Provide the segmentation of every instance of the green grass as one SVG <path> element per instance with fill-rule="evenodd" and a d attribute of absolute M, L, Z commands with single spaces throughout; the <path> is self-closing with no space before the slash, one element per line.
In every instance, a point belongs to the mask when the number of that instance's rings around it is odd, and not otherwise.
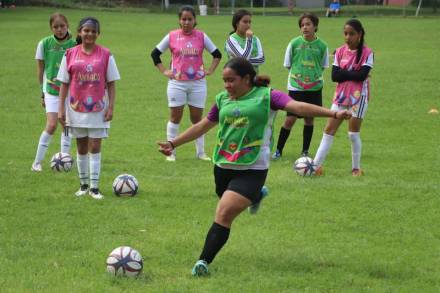
<path fill-rule="evenodd" d="M 122 292 L 298 292 L 438 292 L 440 288 L 439 168 L 440 162 L 440 115 L 427 114 L 431 108 L 440 108 L 440 80 L 439 57 L 440 23 L 438 19 L 360 18 L 367 30 L 366 40 L 375 53 L 375 67 L 372 73 L 372 98 L 362 130 L 364 178 L 351 178 L 350 146 L 344 125 L 337 134 L 334 146 L 325 163 L 326 175 L 321 178 L 304 179 L 295 175 L 291 165 L 300 153 L 302 121 L 295 126 L 282 160 L 272 163 L 267 182 L 271 192 L 257 216 L 241 215 L 234 224 L 229 241 L 211 266 L 212 274 L 210 278 L 192 279 L 190 270 L 200 252 L 207 230 L 212 222 L 216 203 L 211 164 L 194 160 L 194 144 L 179 148 L 177 164 L 167 164 L 157 150 L 155 141 L 164 139 L 168 112 L 166 100 L 166 81 L 153 66 L 149 53 L 165 34 L 177 26 L 177 18 L 171 15 L 75 10 L 61 10 L 68 16 L 73 32 L 80 17 L 93 14 L 102 21 L 102 34 L 98 42 L 110 48 L 116 59 L 122 78 L 117 84 L 117 101 L 110 136 L 103 144 L 102 192 L 107 196 L 101 203 L 90 198 L 75 199 L 73 194 L 78 184 L 77 173 L 53 174 L 48 167 L 49 157 L 59 149 L 59 130 L 50 147 L 42 174 L 30 173 L 30 168 L 39 136 L 44 126 L 44 112 L 39 106 L 39 92 L 34 58 L 37 41 L 50 33 L 47 22 L 52 9 L 19 8 L 0 11 L 1 64 L 0 69 L 0 112 L 1 118 L 0 155 L 0 286 L 2 292 Z M 260 70 L 272 76 L 272 87 L 285 90 L 287 72 L 282 67 L 284 51 L 289 40 L 298 34 L 297 17 L 257 17 L 253 18 L 253 28 L 264 44 L 267 62 Z M 145 270 L 139 279 L 114 279 L 106 275 L 104 262 L 108 253 L 119 245 L 132 245 L 144 256 Z M 230 16 L 198 17 L 199 25 L 220 48 L 230 30 Z M 140 193 L 136 198 L 124 199 L 111 196 L 111 183 L 117 175 L 126 172 L 135 175 L 140 183 Z M 319 35 L 328 42 L 331 51 L 343 43 L 341 29 L 345 19 L 321 19 Z M 209 106 L 216 92 L 222 89 L 220 69 L 209 80 Z M 311 152 L 316 152 L 326 119 L 317 119 Z M 327 70 L 324 91 L 325 106 L 329 106 L 335 84 L 331 82 Z M 207 135 L 207 149 L 213 148 L 215 131 Z M 276 136 L 285 115 L 280 112 L 275 129 Z M 181 129 L 189 125 L 187 112 Z M 170 58 L 168 52 L 163 59 L 166 64 Z"/>

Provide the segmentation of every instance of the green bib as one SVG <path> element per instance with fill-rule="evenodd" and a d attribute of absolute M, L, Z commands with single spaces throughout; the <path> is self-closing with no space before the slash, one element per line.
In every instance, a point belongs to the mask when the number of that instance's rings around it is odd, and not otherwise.
<path fill-rule="evenodd" d="M 43 87 L 43 91 L 53 95 L 59 96 L 60 82 L 56 79 L 61 62 L 66 50 L 76 45 L 76 41 L 72 39 L 69 39 L 61 43 L 56 40 L 54 36 L 49 36 L 42 40 L 44 52 L 44 71 L 45 73 Z"/>
<path fill-rule="evenodd" d="M 233 38 L 237 41 L 242 49 L 244 49 L 246 44 L 246 38 L 243 38 L 236 33 L 234 33 L 230 36 Z M 258 44 L 254 35 L 252 38 L 252 50 L 250 56 L 252 58 L 256 57 L 258 54 Z M 254 66 L 254 68 L 258 74 L 258 66 Z M 230 60 L 231 56 L 229 56 L 228 52 L 225 48 L 225 50 Z M 226 48 L 226 44 L 225 42 L 225 46 Z"/>
<path fill-rule="evenodd" d="M 327 44 L 318 38 L 310 42 L 306 40 L 301 36 L 291 40 L 291 66 L 289 74 L 289 83 L 291 86 L 303 91 L 315 91 L 320 90 L 323 86 L 323 73 L 322 62 L 327 52 Z"/>
<path fill-rule="evenodd" d="M 225 91 L 216 96 L 216 103 L 219 110 L 219 128 L 217 136 L 217 143 L 214 150 L 213 161 L 216 164 L 251 165 L 258 159 L 263 142 L 265 130 L 269 122 L 270 114 L 270 95 L 271 89 L 267 87 L 255 87 L 245 95 L 235 100 L 229 98 L 229 94 Z"/>

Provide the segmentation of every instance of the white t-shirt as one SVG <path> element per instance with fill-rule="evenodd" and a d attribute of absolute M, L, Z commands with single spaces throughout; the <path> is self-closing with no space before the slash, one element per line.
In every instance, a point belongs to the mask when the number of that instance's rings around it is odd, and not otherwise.
<path fill-rule="evenodd" d="M 104 121 L 106 111 L 109 103 L 107 89 L 104 100 L 105 104 L 104 110 L 100 112 L 96 112 L 84 113 L 75 111 L 70 107 L 69 98 L 70 95 L 68 91 L 67 97 L 65 101 L 66 113 L 66 125 L 71 127 L 88 128 L 110 128 L 110 121 Z M 113 55 L 110 55 L 106 75 L 106 82 L 110 82 L 115 81 L 120 79 L 119 71 L 118 71 Z M 70 83 L 70 75 L 67 70 L 66 57 L 64 56 L 62 60 L 58 74 L 56 79 L 64 83 Z"/>

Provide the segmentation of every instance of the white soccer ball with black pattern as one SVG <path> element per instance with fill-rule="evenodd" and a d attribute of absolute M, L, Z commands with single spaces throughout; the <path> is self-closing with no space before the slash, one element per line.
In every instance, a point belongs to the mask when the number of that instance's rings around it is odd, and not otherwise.
<path fill-rule="evenodd" d="M 118 176 L 114 179 L 113 186 L 113 190 L 115 194 L 115 195 L 120 196 L 131 196 L 129 197 L 136 195 L 139 187 L 137 179 L 133 176 L 129 174 L 122 174 Z"/>
<path fill-rule="evenodd" d="M 134 277 L 138 276 L 141 272 L 143 268 L 143 262 L 142 257 L 138 251 L 128 246 L 122 246 L 113 250 L 109 255 L 106 261 L 107 268 L 107 272 L 115 276 L 123 276 Z"/>
<path fill-rule="evenodd" d="M 57 172 L 69 172 L 71 169 L 73 165 L 73 158 L 67 153 L 63 153 L 59 152 L 52 156 L 52 157 L 50 161 L 50 165 L 51 169 Z"/>
<path fill-rule="evenodd" d="M 312 176 L 315 172 L 316 167 L 314 164 L 313 160 L 309 157 L 304 156 L 297 159 L 294 164 L 294 169 L 297 174 L 301 176 Z"/>

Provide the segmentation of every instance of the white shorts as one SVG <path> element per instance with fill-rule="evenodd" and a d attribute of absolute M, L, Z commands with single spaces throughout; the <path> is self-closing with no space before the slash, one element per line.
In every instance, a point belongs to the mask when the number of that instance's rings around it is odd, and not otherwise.
<path fill-rule="evenodd" d="M 167 88 L 168 104 L 169 107 L 178 107 L 183 106 L 186 104 L 199 108 L 204 108 L 206 100 L 207 92 L 207 87 L 206 78 L 190 81 L 183 81 L 169 80 Z"/>
<path fill-rule="evenodd" d="M 366 113 L 368 108 L 368 99 L 365 97 L 361 97 L 360 101 L 356 105 L 350 106 L 345 106 L 336 104 L 332 104 L 331 109 L 332 111 L 351 110 L 352 112 L 352 117 L 362 119 L 364 119 Z"/>
<path fill-rule="evenodd" d="M 59 97 L 48 93 L 44 93 L 44 98 L 46 113 L 53 112 L 54 112 L 58 113 L 59 107 Z"/>
<path fill-rule="evenodd" d="M 82 138 L 86 137 L 93 138 L 107 138 L 108 136 L 108 128 L 92 128 L 72 127 L 66 127 L 67 130 L 69 135 L 74 138 Z"/>

